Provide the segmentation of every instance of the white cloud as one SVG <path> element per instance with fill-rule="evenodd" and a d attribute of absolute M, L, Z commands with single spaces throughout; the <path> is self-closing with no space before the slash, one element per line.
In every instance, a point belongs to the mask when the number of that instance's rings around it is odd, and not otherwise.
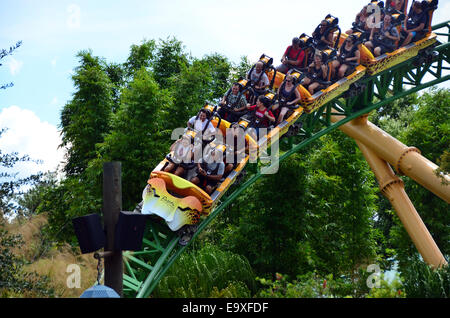
<path fill-rule="evenodd" d="M 15 59 L 16 58 L 10 57 L 9 58 L 6 64 L 9 67 L 11 75 L 15 75 L 18 74 L 21 69 L 23 65 L 23 62 Z"/>
<path fill-rule="evenodd" d="M 55 68 L 56 67 L 57 59 L 55 58 L 50 61 L 52 68 Z"/>
<path fill-rule="evenodd" d="M 63 159 L 63 150 L 57 148 L 61 141 L 60 135 L 56 127 L 46 122 L 41 121 L 34 112 L 15 106 L 11 106 L 3 109 L 0 113 L 0 129 L 7 128 L 9 129 L 0 136 L 0 148 L 3 154 L 13 152 L 17 152 L 21 155 L 28 155 L 33 159 L 38 160 L 42 160 L 42 164 L 38 164 L 30 162 L 17 164 L 14 168 L 14 172 L 19 172 L 18 177 L 23 177 L 40 172 L 55 171 L 58 165 Z"/>

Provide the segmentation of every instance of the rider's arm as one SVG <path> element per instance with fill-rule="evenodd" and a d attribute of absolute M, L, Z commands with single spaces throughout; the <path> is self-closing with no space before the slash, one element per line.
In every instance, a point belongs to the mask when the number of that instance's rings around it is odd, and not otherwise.
<path fill-rule="evenodd" d="M 296 99 L 291 102 L 286 103 L 290 105 L 295 105 L 297 103 L 301 100 L 301 96 L 298 90 L 296 88 L 295 91 Z"/>
<path fill-rule="evenodd" d="M 294 66 L 298 66 L 303 62 L 305 53 L 304 52 L 303 50 L 302 50 L 299 55 L 297 60 L 293 61 L 290 62 L 290 64 Z"/>
<path fill-rule="evenodd" d="M 180 139 L 177 140 L 171 145 L 170 150 L 172 152 L 177 144 L 182 140 Z"/>
<path fill-rule="evenodd" d="M 193 117 L 191 117 L 188 122 L 187 125 L 188 127 L 193 128 L 194 128 L 195 120 L 195 116 Z"/>
<path fill-rule="evenodd" d="M 220 181 L 222 177 L 224 172 L 225 166 L 223 162 L 220 162 L 218 171 L 216 175 L 208 175 L 207 178 L 211 180 L 218 181 Z"/>
<path fill-rule="evenodd" d="M 265 113 L 265 116 L 271 121 L 275 121 L 275 117 L 272 115 L 270 114 L 272 114 L 268 109 Z"/>
<path fill-rule="evenodd" d="M 360 52 L 361 51 L 357 50 L 355 52 L 355 57 L 348 58 L 344 59 L 348 62 L 353 61 L 359 61 L 360 57 Z"/>
<path fill-rule="evenodd" d="M 246 100 L 244 96 L 242 96 L 239 102 L 239 106 L 242 106 L 240 107 L 235 109 L 236 112 L 239 112 L 245 110 L 247 108 L 247 104 Z"/>
<path fill-rule="evenodd" d="M 372 41 L 373 39 L 374 32 L 375 28 L 371 28 L 370 36 L 369 37 L 369 41 Z"/>

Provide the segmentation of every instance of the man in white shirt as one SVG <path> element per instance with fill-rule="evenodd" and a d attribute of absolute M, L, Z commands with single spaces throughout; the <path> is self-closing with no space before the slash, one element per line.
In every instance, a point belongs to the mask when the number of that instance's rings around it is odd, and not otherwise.
<path fill-rule="evenodd" d="M 199 116 L 196 120 L 196 117 L 198 116 L 194 116 L 189 119 L 188 124 L 187 122 L 188 127 L 193 128 L 198 131 L 199 131 L 203 133 L 204 130 L 205 135 L 208 134 L 214 134 L 215 132 L 215 128 L 211 122 L 208 122 L 207 110 L 201 108 Z M 205 128 L 208 123 L 208 125 L 205 131 L 205 129 Z"/>

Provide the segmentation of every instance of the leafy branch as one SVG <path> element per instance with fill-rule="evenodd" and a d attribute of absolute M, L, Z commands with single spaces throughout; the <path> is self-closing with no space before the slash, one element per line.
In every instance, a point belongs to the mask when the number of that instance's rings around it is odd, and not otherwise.
<path fill-rule="evenodd" d="M 13 51 L 14 51 L 22 45 L 22 41 L 18 41 L 17 43 L 9 48 L 9 50 L 3 49 L 0 52 L 0 60 L 4 58 L 9 55 L 12 55 Z M 11 83 L 4 84 L 0 86 L 0 89 L 6 89 L 6 88 L 14 86 L 14 85 L 11 81 Z M 2 66 L 1 62 L 0 65 L 1 66 Z"/>

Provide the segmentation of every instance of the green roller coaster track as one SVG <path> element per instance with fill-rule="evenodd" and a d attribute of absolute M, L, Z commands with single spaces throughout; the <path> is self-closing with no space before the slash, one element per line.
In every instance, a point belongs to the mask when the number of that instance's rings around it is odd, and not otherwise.
<path fill-rule="evenodd" d="M 433 26 L 433 30 L 438 36 L 438 40 L 435 45 L 424 49 L 419 55 L 373 76 L 367 76 L 361 79 L 347 91 L 310 114 L 303 114 L 300 119 L 303 125 L 298 134 L 282 140 L 287 143 L 290 149 L 279 156 L 278 160 L 263 168 L 270 169 L 319 138 L 348 122 L 405 96 L 446 81 L 450 79 L 450 21 Z M 143 250 L 135 252 L 128 251 L 123 253 L 123 258 L 126 274 L 123 275 L 124 297 L 146 298 L 150 295 L 167 271 L 189 245 L 183 246 L 178 244 L 179 237 L 166 226 L 149 220 L 143 242 Z M 211 221 L 238 197 L 245 190 L 263 176 L 262 166 L 253 165 L 247 169 L 248 177 L 244 182 L 229 189 L 218 206 L 200 224 L 190 243 L 209 225 Z M 344 119 L 336 123 L 330 121 L 331 115 L 345 115 Z"/>

